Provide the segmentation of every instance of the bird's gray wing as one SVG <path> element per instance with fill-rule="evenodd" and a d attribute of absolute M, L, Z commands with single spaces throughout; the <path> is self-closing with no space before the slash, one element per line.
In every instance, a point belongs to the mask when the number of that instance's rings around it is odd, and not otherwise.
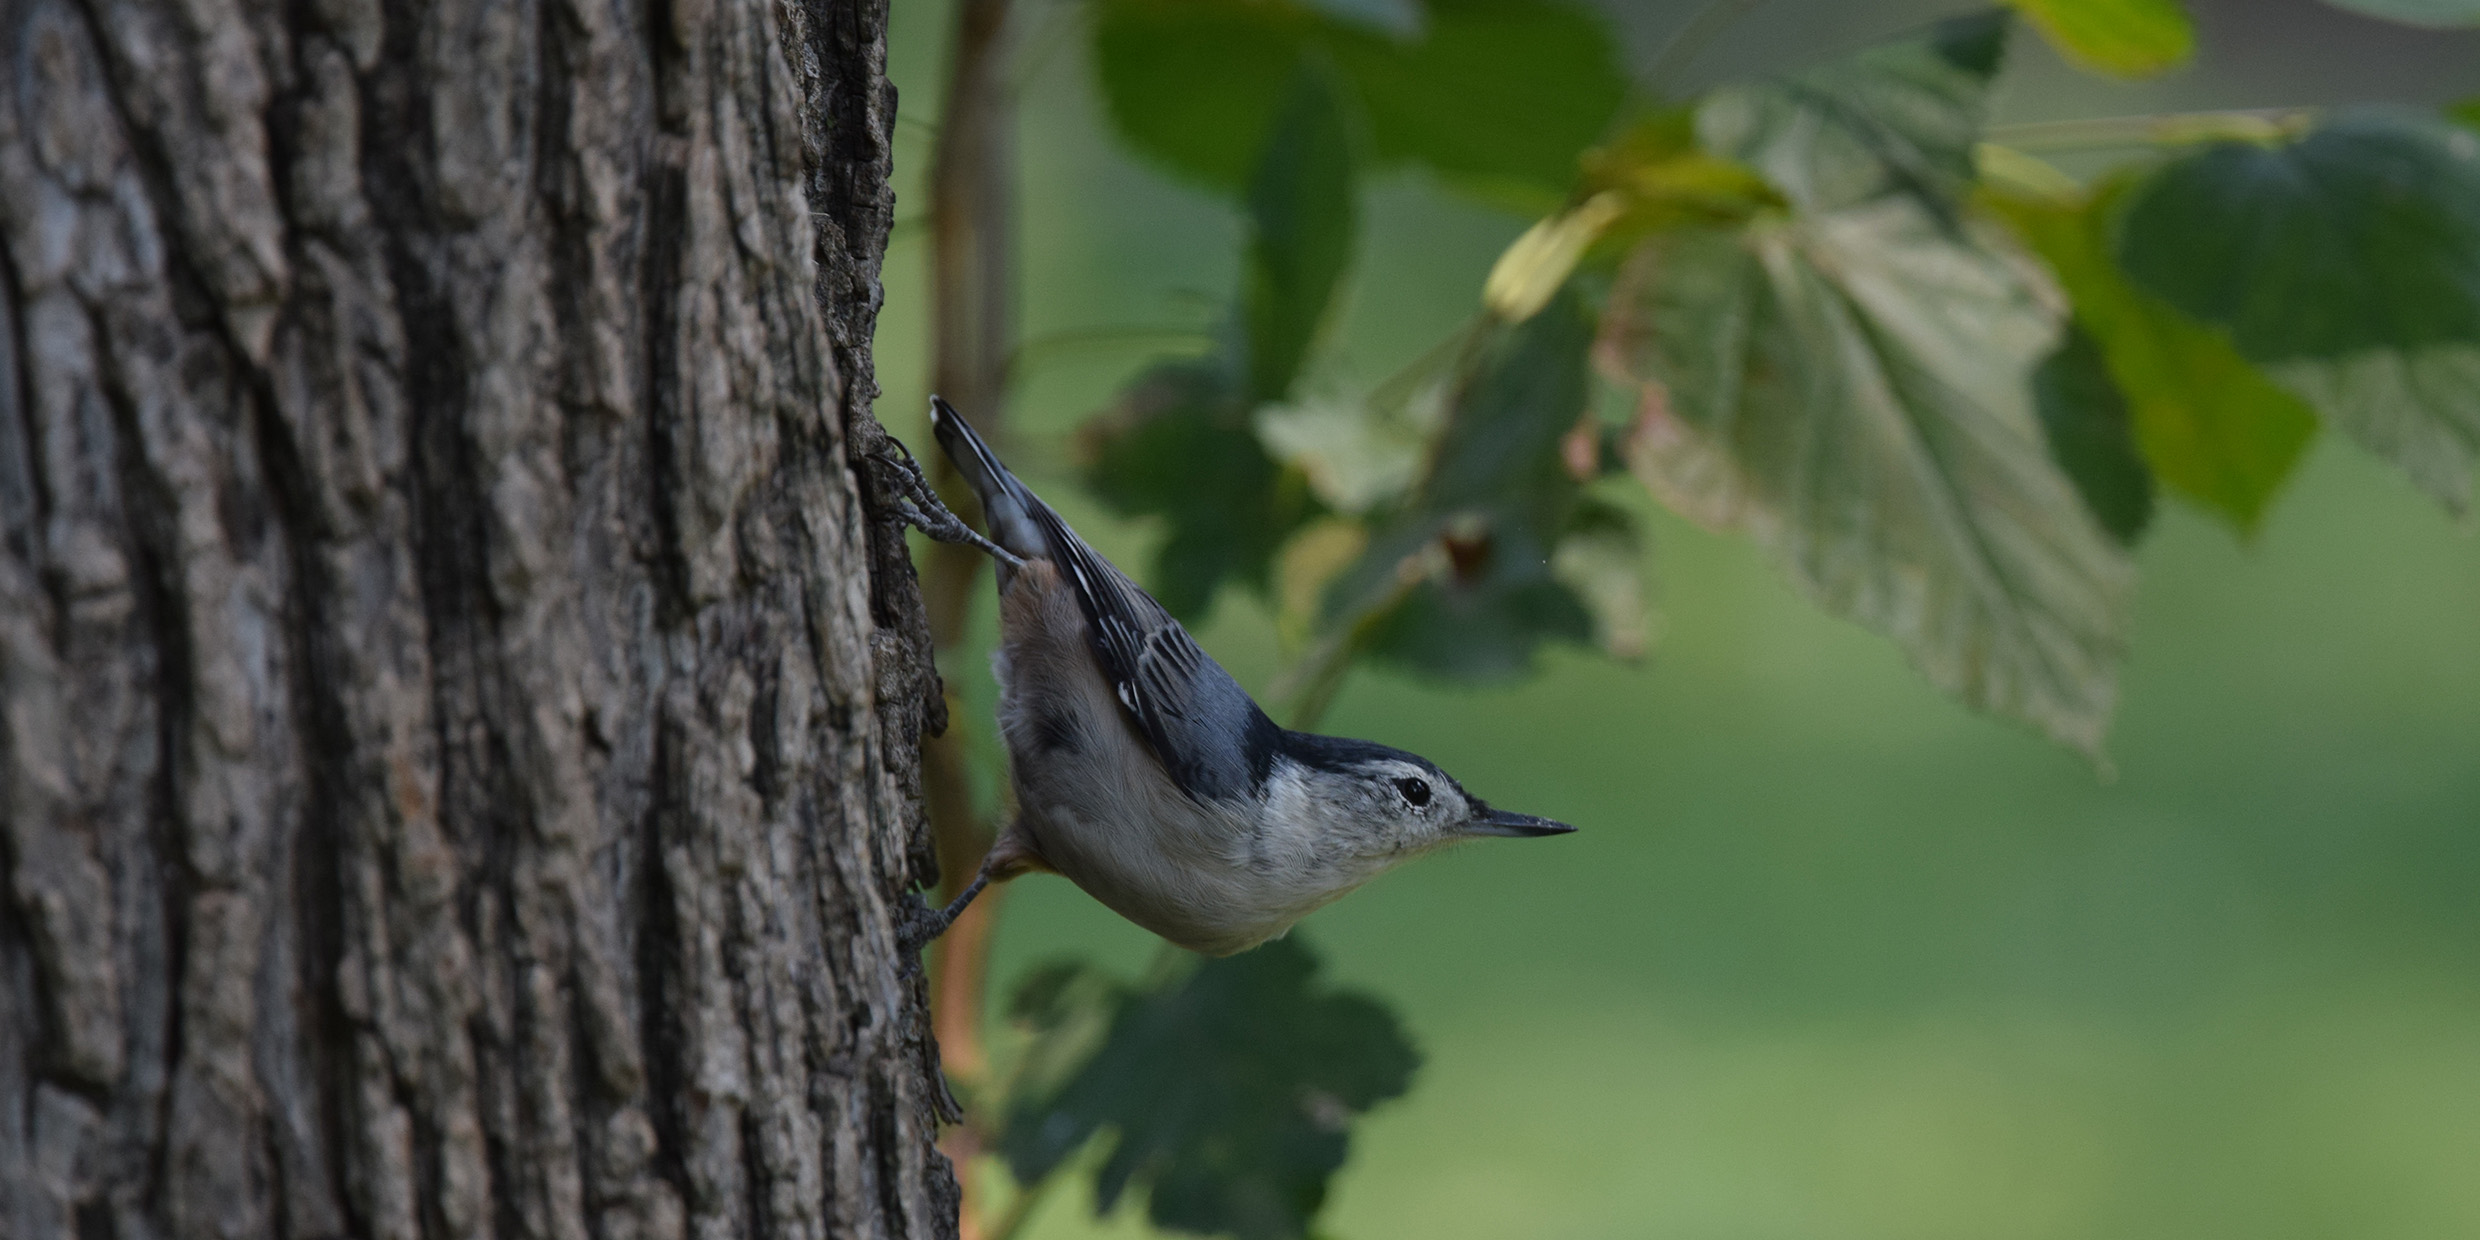
<path fill-rule="evenodd" d="M 1032 514 L 1081 604 L 1097 660 L 1119 700 L 1176 784 L 1193 798 L 1235 800 L 1250 796 L 1263 781 L 1279 730 L 1229 674 L 1197 645 L 1183 627 L 1155 600 L 1091 548 L 1046 505 L 1036 501 Z"/>

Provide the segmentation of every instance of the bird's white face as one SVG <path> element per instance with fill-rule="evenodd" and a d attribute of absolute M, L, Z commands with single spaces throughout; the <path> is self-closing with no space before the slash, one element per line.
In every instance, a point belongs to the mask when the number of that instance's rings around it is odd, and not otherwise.
<path fill-rule="evenodd" d="M 1491 809 L 1434 767 L 1417 761 L 1388 757 L 1350 763 L 1339 768 L 1317 768 L 1289 762 L 1279 763 L 1270 782 L 1266 811 L 1272 826 L 1292 834 L 1321 859 L 1387 865 L 1460 840 L 1487 835 L 1528 836 L 1562 833 L 1573 828 L 1548 820 Z"/>

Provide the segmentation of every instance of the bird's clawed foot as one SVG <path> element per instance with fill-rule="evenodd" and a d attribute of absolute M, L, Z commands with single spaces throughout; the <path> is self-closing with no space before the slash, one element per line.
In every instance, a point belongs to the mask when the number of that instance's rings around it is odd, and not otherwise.
<path fill-rule="evenodd" d="M 897 495 L 894 516 L 938 542 L 975 547 L 1011 569 L 1022 568 L 1023 559 L 973 529 L 945 505 L 926 478 L 915 459 L 901 443 L 889 436 L 885 441 L 891 450 L 873 456 Z"/>
<path fill-rule="evenodd" d="M 934 910 L 916 897 L 909 897 L 906 918 L 898 929 L 899 959 L 916 964 L 921 951 L 951 928 L 992 878 L 986 868 L 946 908 Z"/>

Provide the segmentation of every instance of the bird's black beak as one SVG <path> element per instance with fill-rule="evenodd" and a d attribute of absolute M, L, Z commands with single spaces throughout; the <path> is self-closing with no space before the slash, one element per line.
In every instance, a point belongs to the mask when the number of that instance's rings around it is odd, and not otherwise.
<path fill-rule="evenodd" d="M 1467 830 L 1472 834 L 1515 837 L 1538 837 L 1569 833 L 1577 829 L 1572 825 L 1545 818 L 1487 807 L 1483 807 L 1470 821 Z"/>

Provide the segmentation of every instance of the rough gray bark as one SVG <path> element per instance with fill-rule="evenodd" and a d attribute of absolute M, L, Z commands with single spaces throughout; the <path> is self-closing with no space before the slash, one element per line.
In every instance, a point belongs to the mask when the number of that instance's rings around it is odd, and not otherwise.
<path fill-rule="evenodd" d="M 953 1236 L 954 1181 L 931 1145 L 940 1085 L 892 929 L 904 890 L 929 864 L 917 806 L 915 740 L 938 710 L 909 563 L 854 467 L 878 442 L 867 351 L 888 216 L 884 0 L 299 0 L 0 0 L 0 907 L 0 1236 Z"/>

